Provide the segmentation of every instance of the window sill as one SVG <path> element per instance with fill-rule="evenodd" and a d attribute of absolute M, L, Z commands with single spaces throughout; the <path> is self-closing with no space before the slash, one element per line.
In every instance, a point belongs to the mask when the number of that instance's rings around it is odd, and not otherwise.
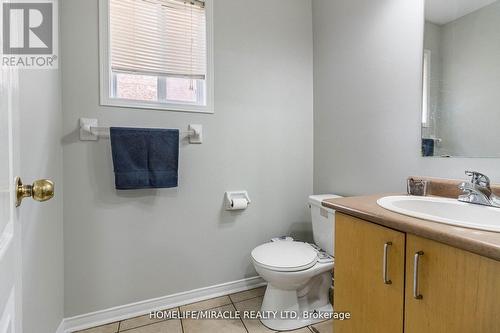
<path fill-rule="evenodd" d="M 179 103 L 179 104 L 168 103 L 168 104 L 152 102 L 140 101 L 129 100 L 108 98 L 108 99 L 101 100 L 100 105 L 107 107 L 119 107 L 123 108 L 144 109 L 160 111 L 183 112 L 191 113 L 195 113 L 214 114 L 213 107 L 207 105 L 207 106 L 184 104 Z"/>

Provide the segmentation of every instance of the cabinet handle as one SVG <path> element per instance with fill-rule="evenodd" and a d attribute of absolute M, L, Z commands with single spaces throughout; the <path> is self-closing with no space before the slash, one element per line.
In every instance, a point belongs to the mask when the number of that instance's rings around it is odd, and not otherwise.
<path fill-rule="evenodd" d="M 414 258 L 414 266 L 413 287 L 413 296 L 414 298 L 419 300 L 423 298 L 423 297 L 419 292 L 419 283 L 418 279 L 419 275 L 419 261 L 420 257 L 424 255 L 424 251 L 420 251 L 415 253 Z"/>
<path fill-rule="evenodd" d="M 392 245 L 392 242 L 388 242 L 384 244 L 383 264 L 383 278 L 384 284 L 392 284 L 392 282 L 389 278 L 388 280 L 388 251 L 389 247 Z"/>

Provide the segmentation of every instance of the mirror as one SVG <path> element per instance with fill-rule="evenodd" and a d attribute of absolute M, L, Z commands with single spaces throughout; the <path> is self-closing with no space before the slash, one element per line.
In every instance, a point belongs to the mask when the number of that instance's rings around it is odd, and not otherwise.
<path fill-rule="evenodd" d="M 453 157 L 500 157 L 500 1 L 484 0 L 426 0 L 423 69 L 422 145 L 422 156 Z"/>

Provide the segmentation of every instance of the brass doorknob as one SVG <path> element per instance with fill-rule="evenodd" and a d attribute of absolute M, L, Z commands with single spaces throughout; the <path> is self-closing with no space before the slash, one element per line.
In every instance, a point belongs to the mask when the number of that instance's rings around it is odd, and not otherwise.
<path fill-rule="evenodd" d="M 54 184 L 52 181 L 45 179 L 37 180 L 31 185 L 23 185 L 20 177 L 16 177 L 16 207 L 20 206 L 23 199 L 28 197 L 32 197 L 35 201 L 43 202 L 49 200 L 54 197 Z"/>

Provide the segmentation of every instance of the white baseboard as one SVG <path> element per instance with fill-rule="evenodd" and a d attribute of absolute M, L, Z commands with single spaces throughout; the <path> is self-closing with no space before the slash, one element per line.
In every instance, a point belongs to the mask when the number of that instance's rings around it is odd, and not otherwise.
<path fill-rule="evenodd" d="M 230 294 L 255 288 L 265 285 L 265 281 L 260 277 L 253 277 L 245 279 L 179 293 L 111 308 L 64 319 L 56 333 L 67 333 L 85 329 L 138 316 L 150 313 L 152 311 L 162 310 L 192 303 Z"/>
<path fill-rule="evenodd" d="M 65 329 L 65 320 L 63 319 L 58 327 L 56 331 L 56 333 L 64 333 Z"/>

